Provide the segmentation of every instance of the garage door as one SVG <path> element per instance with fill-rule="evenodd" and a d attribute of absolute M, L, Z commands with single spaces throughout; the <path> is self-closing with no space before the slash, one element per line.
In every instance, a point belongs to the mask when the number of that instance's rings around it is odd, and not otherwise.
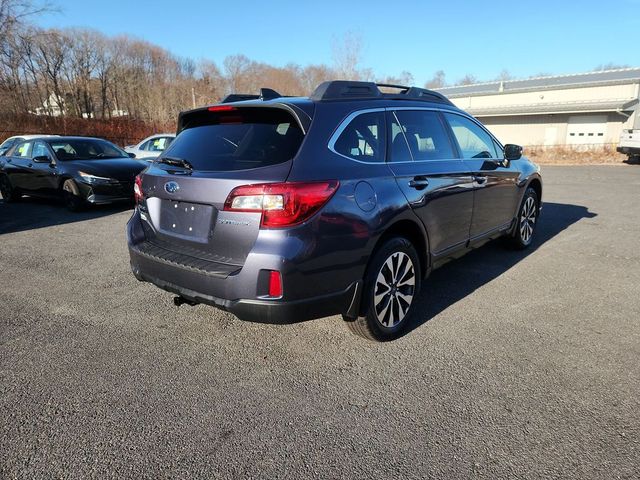
<path fill-rule="evenodd" d="M 568 121 L 567 132 L 567 144 L 596 144 L 605 143 L 607 123 L 607 115 L 581 115 L 579 116 L 570 116 Z"/>

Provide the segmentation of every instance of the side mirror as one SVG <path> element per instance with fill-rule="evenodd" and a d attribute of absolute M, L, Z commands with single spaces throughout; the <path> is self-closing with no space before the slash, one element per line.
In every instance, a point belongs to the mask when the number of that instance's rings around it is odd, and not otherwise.
<path fill-rule="evenodd" d="M 33 162 L 36 163 L 45 163 L 49 164 L 52 163 L 52 159 L 48 156 L 45 155 L 41 156 L 37 156 L 32 159 Z"/>
<path fill-rule="evenodd" d="M 507 160 L 517 160 L 522 157 L 523 147 L 513 144 L 506 144 L 504 147 L 504 158 Z"/>
<path fill-rule="evenodd" d="M 131 152 L 128 152 L 128 156 L 131 158 L 136 158 L 136 154 Z"/>

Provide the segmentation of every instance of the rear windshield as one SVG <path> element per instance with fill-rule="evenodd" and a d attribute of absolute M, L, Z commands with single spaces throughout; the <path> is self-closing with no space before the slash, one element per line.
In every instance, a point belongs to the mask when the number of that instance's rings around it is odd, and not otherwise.
<path fill-rule="evenodd" d="M 186 160 L 195 170 L 208 171 L 231 171 L 258 168 L 282 163 L 292 159 L 298 151 L 304 136 L 302 130 L 291 114 L 284 110 L 269 108 L 243 108 L 235 110 L 216 112 L 199 112 L 186 119 L 185 128 L 162 154 L 158 161 L 165 157 L 175 159 Z"/>

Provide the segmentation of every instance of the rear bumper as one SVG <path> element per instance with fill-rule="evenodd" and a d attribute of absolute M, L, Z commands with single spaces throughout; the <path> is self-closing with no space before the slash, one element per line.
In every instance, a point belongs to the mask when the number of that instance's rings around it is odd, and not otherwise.
<path fill-rule="evenodd" d="M 360 289 L 356 283 L 343 291 L 301 300 L 286 302 L 275 300 L 254 300 L 242 299 L 232 300 L 224 299 L 182 287 L 162 279 L 143 273 L 132 263 L 132 271 L 138 280 L 152 283 L 162 289 L 180 296 L 192 302 L 207 304 L 231 313 L 242 320 L 261 323 L 280 324 L 290 324 L 347 312 Z"/>
<path fill-rule="evenodd" d="M 640 155 L 640 147 L 636 147 L 618 146 L 616 149 L 618 153 L 620 153 L 628 155 Z"/>
<path fill-rule="evenodd" d="M 231 269 L 215 268 L 215 261 L 205 266 L 197 261 L 189 262 L 182 256 L 164 256 L 149 249 L 141 248 L 145 242 L 137 209 L 127 226 L 128 245 L 132 272 L 138 280 L 152 283 L 162 289 L 180 296 L 191 302 L 208 304 L 229 312 L 241 319 L 254 322 L 288 324 L 343 313 L 352 316 L 356 315 L 361 291 L 359 275 L 341 276 L 337 270 L 323 268 L 303 269 L 300 264 L 276 250 L 267 250 L 280 242 L 269 241 L 261 248 L 256 246 L 243 265 Z M 284 289 L 284 298 L 268 298 L 265 294 L 265 272 L 275 269 L 281 273 Z"/>

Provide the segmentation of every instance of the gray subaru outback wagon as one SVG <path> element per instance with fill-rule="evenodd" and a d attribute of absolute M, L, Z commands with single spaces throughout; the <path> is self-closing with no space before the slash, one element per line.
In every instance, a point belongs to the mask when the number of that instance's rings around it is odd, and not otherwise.
<path fill-rule="evenodd" d="M 310 97 L 285 97 L 270 89 L 262 89 L 260 95 L 230 95 L 220 104 L 184 112 L 179 116 L 177 137 L 158 159 L 137 177 L 135 187 L 137 207 L 126 229 L 133 275 L 175 294 L 175 305 L 205 303 L 227 310 L 243 320 L 286 324 L 340 313 L 353 332 L 377 340 L 389 340 L 400 336 L 412 318 L 421 284 L 433 269 L 490 239 L 505 235 L 517 249 L 530 246 L 541 206 L 542 182 L 538 167 L 527 159 L 518 145 L 502 145 L 488 130 L 437 92 L 418 88 L 349 81 L 332 81 L 321 84 Z"/>

